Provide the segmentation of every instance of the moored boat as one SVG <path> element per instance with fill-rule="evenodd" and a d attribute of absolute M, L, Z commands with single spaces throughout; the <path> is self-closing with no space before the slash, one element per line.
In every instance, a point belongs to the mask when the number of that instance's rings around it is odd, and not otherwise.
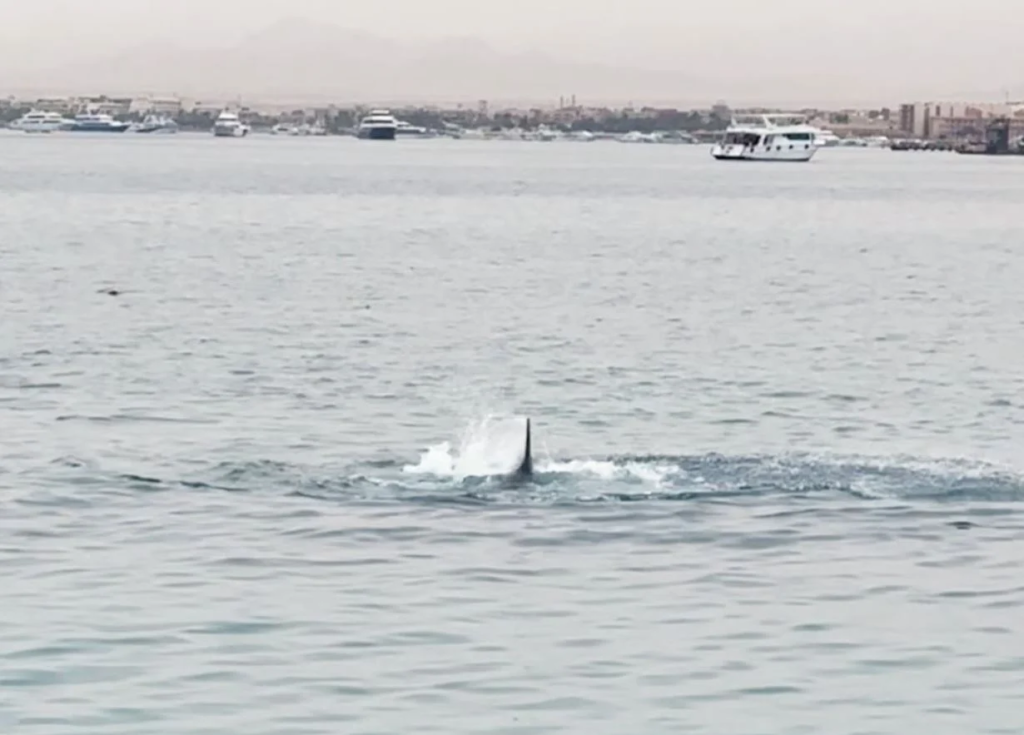
<path fill-rule="evenodd" d="M 71 122 L 58 113 L 33 110 L 16 120 L 10 123 L 8 127 L 13 130 L 18 130 L 29 133 L 47 133 L 65 129 Z"/>
<path fill-rule="evenodd" d="M 164 115 L 151 115 L 146 116 L 141 123 L 134 127 L 135 132 L 142 133 L 176 133 L 179 127 L 177 123 L 169 117 Z"/>
<path fill-rule="evenodd" d="M 91 132 L 122 133 L 129 129 L 130 123 L 116 120 L 109 114 L 103 113 L 85 112 L 75 116 L 66 129 L 72 132 Z"/>
<path fill-rule="evenodd" d="M 386 109 L 374 109 L 365 117 L 361 121 L 357 130 L 357 137 L 361 139 L 386 140 L 395 140 L 398 128 L 398 120 Z"/>
<path fill-rule="evenodd" d="M 250 130 L 249 126 L 242 122 L 237 113 L 224 110 L 219 115 L 214 123 L 213 130 L 214 137 L 244 137 L 248 134 Z"/>

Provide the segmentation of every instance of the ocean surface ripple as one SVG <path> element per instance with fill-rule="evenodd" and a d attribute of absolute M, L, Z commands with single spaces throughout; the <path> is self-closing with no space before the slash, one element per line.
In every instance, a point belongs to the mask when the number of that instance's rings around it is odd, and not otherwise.
<path fill-rule="evenodd" d="M 716 164 L 703 146 L 310 139 L 0 134 L 0 432 L 0 562 L 4 624 L 0 629 L 0 730 L 21 735 L 309 735 L 637 733 L 1019 734 L 1024 715 L 1015 705 L 1024 682 L 1024 400 L 1024 276 L 1021 162 L 942 154 L 826 149 L 808 166 Z M 522 416 L 533 417 L 536 476 L 517 485 L 501 475 L 522 452 Z"/>

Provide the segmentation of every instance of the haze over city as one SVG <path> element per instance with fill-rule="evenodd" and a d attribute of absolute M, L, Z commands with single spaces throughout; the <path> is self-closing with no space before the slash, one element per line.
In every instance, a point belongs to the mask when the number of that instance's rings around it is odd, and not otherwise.
<path fill-rule="evenodd" d="M 353 102 L 552 101 L 575 94 L 582 103 L 708 105 L 718 99 L 737 105 L 827 106 L 886 105 L 909 99 L 999 99 L 1024 96 L 1024 49 L 1019 44 L 1019 23 L 992 23 L 991 18 L 1012 17 L 1018 3 L 1002 0 L 971 4 L 940 0 L 925 5 L 915 0 L 866 0 L 842 7 L 815 0 L 729 0 L 686 6 L 664 0 L 557 0 L 523 0 L 501 4 L 474 0 L 392 1 L 386 4 L 307 0 L 193 0 L 156 4 L 125 0 L 53 0 L 41 5 L 0 0 L 5 24 L 0 29 L 0 94 L 147 94 Z"/>

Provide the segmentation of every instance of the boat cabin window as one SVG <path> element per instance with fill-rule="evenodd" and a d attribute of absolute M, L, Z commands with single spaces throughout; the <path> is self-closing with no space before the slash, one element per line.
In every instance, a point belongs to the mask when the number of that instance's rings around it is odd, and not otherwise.
<path fill-rule="evenodd" d="M 813 134 L 809 132 L 794 132 L 792 133 L 784 133 L 785 137 L 790 140 L 797 140 L 808 141 L 813 138 Z"/>
<path fill-rule="evenodd" d="M 758 145 L 761 139 L 761 135 L 754 133 L 745 133 L 734 132 L 726 134 L 725 143 L 729 145 L 755 146 Z"/>

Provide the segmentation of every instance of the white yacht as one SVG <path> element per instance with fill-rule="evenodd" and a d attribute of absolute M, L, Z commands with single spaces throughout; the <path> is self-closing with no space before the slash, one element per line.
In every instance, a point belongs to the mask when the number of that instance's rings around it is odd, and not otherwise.
<path fill-rule="evenodd" d="M 426 128 L 421 126 L 415 126 L 405 121 L 396 121 L 396 136 L 413 137 L 433 137 L 432 132 Z"/>
<path fill-rule="evenodd" d="M 841 139 L 835 133 L 830 130 L 824 129 L 819 129 L 814 140 L 816 144 L 821 147 L 834 147 L 840 145 Z"/>
<path fill-rule="evenodd" d="M 171 118 L 167 115 L 147 114 L 142 122 L 134 126 L 134 131 L 138 133 L 176 133 L 179 128 L 178 124 Z"/>
<path fill-rule="evenodd" d="M 657 142 L 657 137 L 652 133 L 644 133 L 635 130 L 628 133 L 618 136 L 617 141 L 625 143 L 643 143 L 648 144 Z"/>
<path fill-rule="evenodd" d="M 365 117 L 361 120 L 357 132 L 357 138 L 364 139 L 395 140 L 399 121 L 386 109 L 374 109 Z"/>
<path fill-rule="evenodd" d="M 242 122 L 237 114 L 224 109 L 215 121 L 213 128 L 213 134 L 217 137 L 245 137 L 250 131 L 250 127 Z"/>
<path fill-rule="evenodd" d="M 697 139 L 685 131 L 665 131 L 654 133 L 656 142 L 662 144 L 693 145 L 697 143 Z"/>
<path fill-rule="evenodd" d="M 274 135 L 285 135 L 294 137 L 317 136 L 323 136 L 327 135 L 327 130 L 320 122 L 308 123 L 304 122 L 299 124 L 283 123 L 279 123 L 272 127 L 270 132 Z"/>
<path fill-rule="evenodd" d="M 560 130 L 551 128 L 545 125 L 541 125 L 536 131 L 534 139 L 545 142 L 549 142 L 559 140 L 564 137 Z"/>
<path fill-rule="evenodd" d="M 734 116 L 723 140 L 712 147 L 712 156 L 719 160 L 783 161 L 802 162 L 810 161 L 819 147 L 816 143 L 817 129 L 809 124 L 806 116 L 794 114 L 754 114 Z"/>
<path fill-rule="evenodd" d="M 19 130 L 30 133 L 47 133 L 68 128 L 71 122 L 58 113 L 34 110 L 27 113 L 17 120 L 10 123 L 9 128 L 13 130 Z"/>

